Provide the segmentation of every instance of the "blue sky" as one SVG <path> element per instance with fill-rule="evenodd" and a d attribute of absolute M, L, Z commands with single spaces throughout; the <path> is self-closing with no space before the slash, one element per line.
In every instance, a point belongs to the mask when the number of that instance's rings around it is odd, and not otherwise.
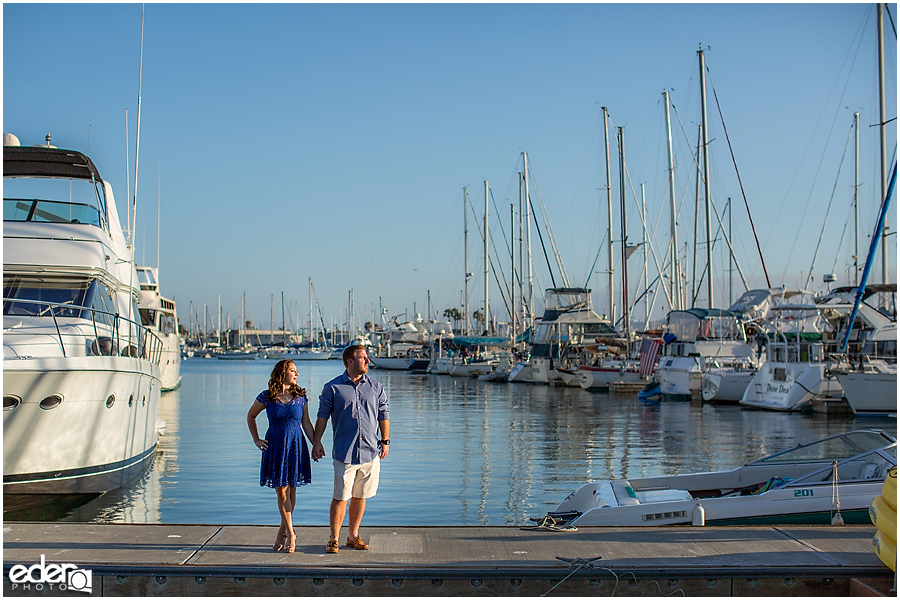
<path fill-rule="evenodd" d="M 281 292 L 306 323 L 308 281 L 311 277 L 327 324 L 346 317 L 348 292 L 353 289 L 358 319 L 374 319 L 381 301 L 390 315 L 425 313 L 429 291 L 435 311 L 460 306 L 463 287 L 463 186 L 481 220 L 486 179 L 492 196 L 490 228 L 497 249 L 505 253 L 512 203 L 517 204 L 521 153 L 525 150 L 571 285 L 590 285 L 597 311 L 607 313 L 605 155 L 601 106 L 609 107 L 615 241 L 619 235 L 619 171 L 614 128 L 625 127 L 628 242 L 642 241 L 637 202 L 642 182 L 657 254 L 662 258 L 669 236 L 662 89 L 671 93 L 680 243 L 693 244 L 695 194 L 689 146 L 696 145 L 700 108 L 697 51 L 702 43 L 709 71 L 707 80 L 711 195 L 719 211 L 734 197 L 734 243 L 739 263 L 752 288 L 766 285 L 713 93 L 719 102 L 773 286 L 804 284 L 834 189 L 833 204 L 813 272 L 820 290 L 822 273 L 834 272 L 846 283 L 854 233 L 846 224 L 853 196 L 853 145 L 844 153 L 855 111 L 860 111 L 860 207 L 863 256 L 878 210 L 878 117 L 875 9 L 871 4 L 151 4 L 145 6 L 139 178 L 136 239 L 138 262 L 157 265 L 157 226 L 162 292 L 177 301 L 182 322 L 188 324 L 189 305 L 214 313 L 218 296 L 234 324 L 245 292 L 256 326 L 268 328 L 273 294 L 279 326 Z M 24 144 L 37 144 L 50 132 L 56 146 L 86 151 L 113 186 L 121 219 L 126 219 L 126 112 L 130 177 L 133 186 L 141 25 L 141 4 L 5 4 L 3 8 L 3 131 L 16 134 Z M 469 213 L 470 306 L 483 302 L 483 242 Z M 896 118 L 896 34 L 886 17 L 887 119 Z M 729 304 L 724 243 L 717 243 L 714 258 L 715 306 Z M 532 230 L 537 294 L 552 283 L 535 230 Z M 632 296 L 637 292 L 644 255 L 639 251 L 628 261 Z M 507 318 L 496 284 L 491 284 L 491 308 L 499 319 Z M 896 151 L 896 120 L 887 127 L 889 164 Z M 896 273 L 896 237 L 890 237 L 891 272 Z M 652 315 L 662 318 L 669 306 L 659 298 Z M 497 259 L 509 279 L 509 257 Z M 556 285 L 562 279 L 551 254 Z M 734 297 L 743 290 L 736 272 Z M 882 280 L 879 261 L 872 279 Z M 896 208 L 888 222 L 896 230 Z"/>

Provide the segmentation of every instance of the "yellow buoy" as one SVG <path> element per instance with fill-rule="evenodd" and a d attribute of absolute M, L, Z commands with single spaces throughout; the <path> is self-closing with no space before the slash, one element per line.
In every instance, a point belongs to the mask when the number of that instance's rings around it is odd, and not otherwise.
<path fill-rule="evenodd" d="M 869 508 L 870 519 L 882 533 L 888 537 L 896 543 L 897 527 L 897 513 L 886 501 L 884 496 L 876 496 Z"/>
<path fill-rule="evenodd" d="M 873 539 L 873 545 L 878 558 L 888 567 L 894 571 L 896 567 L 896 543 L 885 535 L 879 530 L 876 533 Z"/>
<path fill-rule="evenodd" d="M 887 502 L 893 509 L 896 513 L 897 507 L 897 467 L 895 466 L 889 470 L 882 489 L 882 494 Z"/>

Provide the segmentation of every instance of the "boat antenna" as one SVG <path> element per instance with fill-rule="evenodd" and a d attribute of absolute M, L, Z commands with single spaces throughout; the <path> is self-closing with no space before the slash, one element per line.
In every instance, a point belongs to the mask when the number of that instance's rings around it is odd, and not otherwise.
<path fill-rule="evenodd" d="M 141 108 L 141 94 L 142 72 L 143 45 L 144 23 L 144 7 L 142 4 L 141 37 L 139 67 L 139 82 L 137 108 L 136 148 L 135 165 L 135 178 L 132 205 L 132 210 L 134 221 L 133 226 L 136 225 L 136 201 L 138 185 L 139 149 L 140 126 Z M 134 242 L 134 227 L 131 233 L 131 243 L 133 248 Z"/>
<path fill-rule="evenodd" d="M 134 192 L 132 206 L 132 213 L 133 219 L 130 243 L 132 254 L 132 265 L 129 276 L 129 297 L 133 292 L 133 279 L 135 271 L 134 242 L 134 228 L 136 224 L 136 201 L 138 182 L 138 167 L 139 145 L 140 121 L 141 93 L 142 66 L 143 46 L 144 20 L 144 6 L 142 3 L 141 36 L 140 51 L 139 74 L 138 106 L 136 140 L 135 173 Z M 128 317 L 131 323 L 135 317 L 133 313 L 134 300 L 132 295 L 129 302 Z M 131 329 L 131 324 L 129 324 L 129 332 Z"/>

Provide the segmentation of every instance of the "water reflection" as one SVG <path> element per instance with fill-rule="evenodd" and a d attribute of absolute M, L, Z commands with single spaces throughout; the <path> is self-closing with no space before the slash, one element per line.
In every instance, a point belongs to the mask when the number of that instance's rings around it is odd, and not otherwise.
<path fill-rule="evenodd" d="M 391 453 L 383 465 L 379 494 L 368 503 L 364 525 L 521 525 L 553 508 L 576 487 L 595 479 L 639 477 L 730 468 L 824 435 L 862 428 L 880 428 L 896 436 L 896 419 L 856 419 L 852 416 L 780 414 L 687 402 L 642 404 L 635 398 L 616 398 L 579 389 L 520 384 L 481 383 L 475 380 L 394 372 L 372 372 L 384 385 L 391 402 Z M 273 490 L 258 487 L 259 455 L 247 432 L 245 414 L 253 399 L 267 384 L 272 361 L 223 361 L 195 359 L 183 363 L 183 387 L 162 397 L 161 415 L 168 425 L 150 472 L 130 487 L 48 516 L 45 520 L 172 523 L 275 524 L 278 519 Z M 332 473 L 330 457 L 313 465 L 313 484 L 299 489 L 294 521 L 300 525 L 325 525 L 328 521 Z M 322 385 L 343 370 L 340 361 L 299 361 L 299 384 L 309 390 L 313 414 Z"/>

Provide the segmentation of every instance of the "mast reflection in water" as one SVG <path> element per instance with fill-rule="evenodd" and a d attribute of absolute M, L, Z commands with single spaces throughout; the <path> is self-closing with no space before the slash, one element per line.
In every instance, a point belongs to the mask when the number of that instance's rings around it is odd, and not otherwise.
<path fill-rule="evenodd" d="M 617 398 L 576 388 L 554 388 L 540 385 L 491 383 L 440 376 L 374 370 L 369 374 L 383 382 L 391 403 L 391 450 L 383 465 L 378 495 L 367 503 L 364 525 L 526 525 L 530 517 L 543 516 L 578 486 L 593 480 L 727 469 L 810 440 L 854 429 L 877 428 L 896 436 L 896 419 L 858 419 L 851 415 L 789 414 L 745 410 L 738 407 L 676 401 L 646 406 L 633 397 Z M 168 424 L 151 471 L 127 488 L 111 492 L 62 513 L 26 511 L 4 515 L 4 519 L 135 523 L 276 524 L 278 520 L 274 491 L 258 486 L 260 453 L 251 441 L 244 416 L 256 395 L 265 388 L 274 362 L 189 359 L 183 363 L 181 389 L 162 395 L 161 416 Z M 313 465 L 313 484 L 299 488 L 293 522 L 298 525 L 327 525 L 332 486 L 330 425 L 325 442 L 328 457 Z M 308 388 L 313 421 L 322 385 L 344 370 L 340 360 L 297 362 L 300 386 Z"/>

